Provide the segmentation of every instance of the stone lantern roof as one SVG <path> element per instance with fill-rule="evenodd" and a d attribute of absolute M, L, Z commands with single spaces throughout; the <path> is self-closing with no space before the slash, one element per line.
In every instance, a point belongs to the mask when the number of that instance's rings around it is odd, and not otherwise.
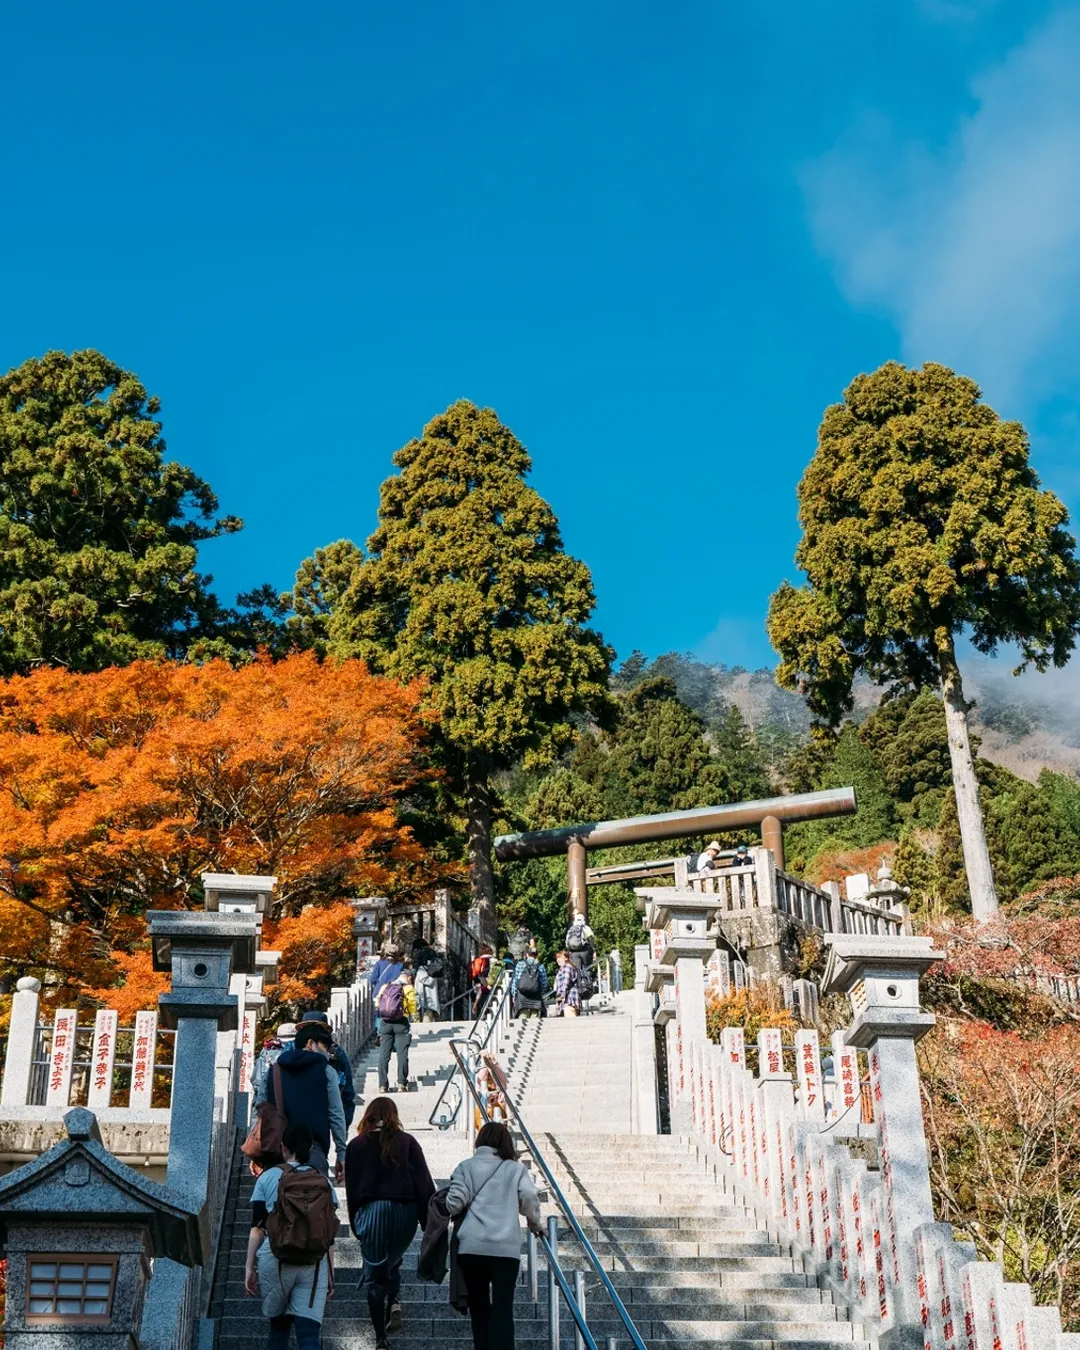
<path fill-rule="evenodd" d="M 12 1230 L 41 1225 L 63 1230 L 90 1225 L 95 1229 L 140 1228 L 146 1232 L 155 1256 L 168 1258 L 186 1266 L 201 1265 L 210 1258 L 209 1232 L 199 1206 L 119 1162 L 103 1145 L 95 1114 L 83 1108 L 73 1108 L 63 1117 L 67 1136 L 35 1160 L 0 1178 L 0 1240 L 7 1243 Z"/>

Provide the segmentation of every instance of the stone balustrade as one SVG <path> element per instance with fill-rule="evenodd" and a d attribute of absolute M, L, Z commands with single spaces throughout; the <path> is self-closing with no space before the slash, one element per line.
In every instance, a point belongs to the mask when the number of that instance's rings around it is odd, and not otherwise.
<path fill-rule="evenodd" d="M 978 1260 L 972 1246 L 955 1240 L 950 1226 L 934 1222 L 927 1152 L 914 1045 L 935 1021 L 919 1007 L 919 976 L 940 958 L 930 939 L 876 934 L 833 935 L 824 988 L 849 995 L 854 1015 L 853 1026 L 834 1035 L 824 1064 L 816 1030 L 799 1030 L 789 1043 L 777 1028 L 764 1028 L 750 1047 L 740 1027 L 725 1027 L 718 1045 L 706 1037 L 702 993 L 709 976 L 700 959 L 672 946 L 672 915 L 703 917 L 717 892 L 671 895 L 663 907 L 652 890 L 645 910 L 651 941 L 644 981 L 660 998 L 655 1017 L 667 1036 L 671 1130 L 691 1130 L 731 1191 L 799 1254 L 820 1285 L 834 1291 L 864 1324 L 882 1350 L 1080 1350 L 1080 1336 L 1062 1334 L 1058 1309 L 1033 1306 L 1029 1287 L 1006 1282 L 1000 1266 Z M 868 1141 L 876 1150 L 878 1167 L 868 1167 L 865 1154 Z"/>
<path fill-rule="evenodd" d="M 904 892 L 891 878 L 890 870 L 883 866 L 874 885 L 863 874 L 849 878 L 843 893 L 835 882 L 819 888 L 776 867 L 770 850 L 763 848 L 750 849 L 751 863 L 724 867 L 701 873 L 690 872 L 686 858 L 673 860 L 672 867 L 676 888 L 690 889 L 714 899 L 721 915 L 747 916 L 764 911 L 782 914 L 819 933 L 903 935 L 912 932 Z"/>

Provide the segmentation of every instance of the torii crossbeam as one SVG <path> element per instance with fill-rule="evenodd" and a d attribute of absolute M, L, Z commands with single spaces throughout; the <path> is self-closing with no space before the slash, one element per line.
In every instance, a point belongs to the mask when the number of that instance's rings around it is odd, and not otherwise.
<path fill-rule="evenodd" d="M 784 867 L 783 824 L 853 814 L 858 807 L 853 786 L 809 793 L 607 821 L 577 824 L 551 829 L 499 836 L 494 843 L 495 856 L 502 862 L 567 853 L 569 906 L 587 911 L 586 865 L 589 849 L 753 828 L 760 829 L 763 845 L 771 850 L 778 867 Z"/>

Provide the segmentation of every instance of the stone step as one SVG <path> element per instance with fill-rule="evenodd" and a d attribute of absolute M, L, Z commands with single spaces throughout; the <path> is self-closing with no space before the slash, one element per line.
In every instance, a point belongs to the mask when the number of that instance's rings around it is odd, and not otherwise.
<path fill-rule="evenodd" d="M 631 1237 L 636 1234 L 643 1238 L 660 1237 L 685 1237 L 691 1234 L 710 1234 L 720 1229 L 729 1230 L 736 1227 L 740 1231 L 759 1231 L 756 1216 L 748 1210 L 732 1207 L 698 1218 L 687 1219 L 676 1215 L 651 1213 L 641 1216 L 607 1215 L 590 1215 L 579 1221 L 586 1236 L 612 1236 Z M 566 1226 L 564 1220 L 560 1220 L 560 1230 Z"/>
<path fill-rule="evenodd" d="M 830 1327 L 812 1324 L 777 1324 L 770 1322 L 694 1322 L 654 1321 L 637 1326 L 649 1350 L 685 1345 L 723 1345 L 726 1350 L 774 1350 L 781 1344 L 788 1350 L 872 1350 L 870 1341 L 855 1338 L 854 1332 L 840 1325 Z M 468 1319 L 451 1314 L 456 1320 L 426 1319 L 406 1325 L 391 1338 L 392 1350 L 434 1350 L 445 1345 L 471 1346 L 473 1342 Z M 375 1344 L 370 1325 L 326 1319 L 321 1343 L 325 1350 L 367 1350 Z M 265 1325 L 261 1318 L 251 1318 L 234 1334 L 222 1326 L 219 1343 L 225 1350 L 264 1350 L 266 1339 Z M 546 1320 L 526 1323 L 515 1337 L 516 1350 L 549 1350 Z M 626 1332 L 621 1322 L 595 1322 L 589 1317 L 589 1329 L 599 1345 L 612 1335 L 621 1346 L 626 1344 Z M 563 1340 L 572 1344 L 564 1323 Z"/>
<path fill-rule="evenodd" d="M 779 1252 L 775 1244 L 754 1245 L 734 1243 L 730 1244 L 715 1244 L 718 1250 L 706 1256 L 652 1255 L 635 1256 L 632 1266 L 612 1252 L 597 1253 L 600 1264 L 604 1271 L 659 1272 L 704 1271 L 714 1276 L 730 1273 L 760 1274 L 782 1272 L 789 1273 L 795 1269 L 792 1258 Z M 338 1271 L 359 1270 L 362 1264 L 359 1245 L 352 1241 L 335 1246 L 335 1267 Z M 583 1255 L 568 1249 L 560 1254 L 560 1264 L 569 1270 L 591 1268 Z M 229 1269 L 244 1268 L 245 1251 L 235 1249 L 230 1252 Z"/>
<path fill-rule="evenodd" d="M 668 1290 L 661 1290 L 650 1296 L 637 1296 L 624 1302 L 633 1321 L 666 1319 L 673 1302 L 678 1304 L 678 1320 L 723 1322 L 730 1321 L 819 1323 L 837 1322 L 839 1313 L 833 1305 L 790 1304 L 787 1317 L 778 1317 L 777 1305 L 711 1297 L 673 1300 Z M 403 1321 L 407 1323 L 415 1316 L 439 1316 L 429 1305 L 446 1305 L 448 1296 L 446 1284 L 428 1287 L 432 1297 L 414 1298 L 406 1287 L 402 1289 Z M 356 1289 L 346 1289 L 338 1285 L 329 1311 L 334 1321 L 368 1318 L 367 1302 Z M 515 1318 L 524 1323 L 539 1317 L 546 1320 L 545 1296 L 542 1290 L 540 1310 L 529 1298 L 527 1289 L 521 1285 L 515 1300 Z M 615 1317 L 614 1312 L 601 1289 L 597 1287 L 586 1292 L 586 1304 L 590 1317 Z M 238 1292 L 225 1299 L 224 1318 L 244 1319 L 252 1313 L 251 1299 Z"/>

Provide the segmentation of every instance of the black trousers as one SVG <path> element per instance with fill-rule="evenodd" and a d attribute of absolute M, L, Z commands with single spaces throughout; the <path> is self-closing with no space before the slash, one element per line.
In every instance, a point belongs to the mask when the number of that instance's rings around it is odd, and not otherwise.
<path fill-rule="evenodd" d="M 459 1253 L 458 1260 L 466 1287 L 473 1335 L 474 1350 L 514 1350 L 513 1304 L 520 1263 L 518 1258 L 498 1257 Z"/>

